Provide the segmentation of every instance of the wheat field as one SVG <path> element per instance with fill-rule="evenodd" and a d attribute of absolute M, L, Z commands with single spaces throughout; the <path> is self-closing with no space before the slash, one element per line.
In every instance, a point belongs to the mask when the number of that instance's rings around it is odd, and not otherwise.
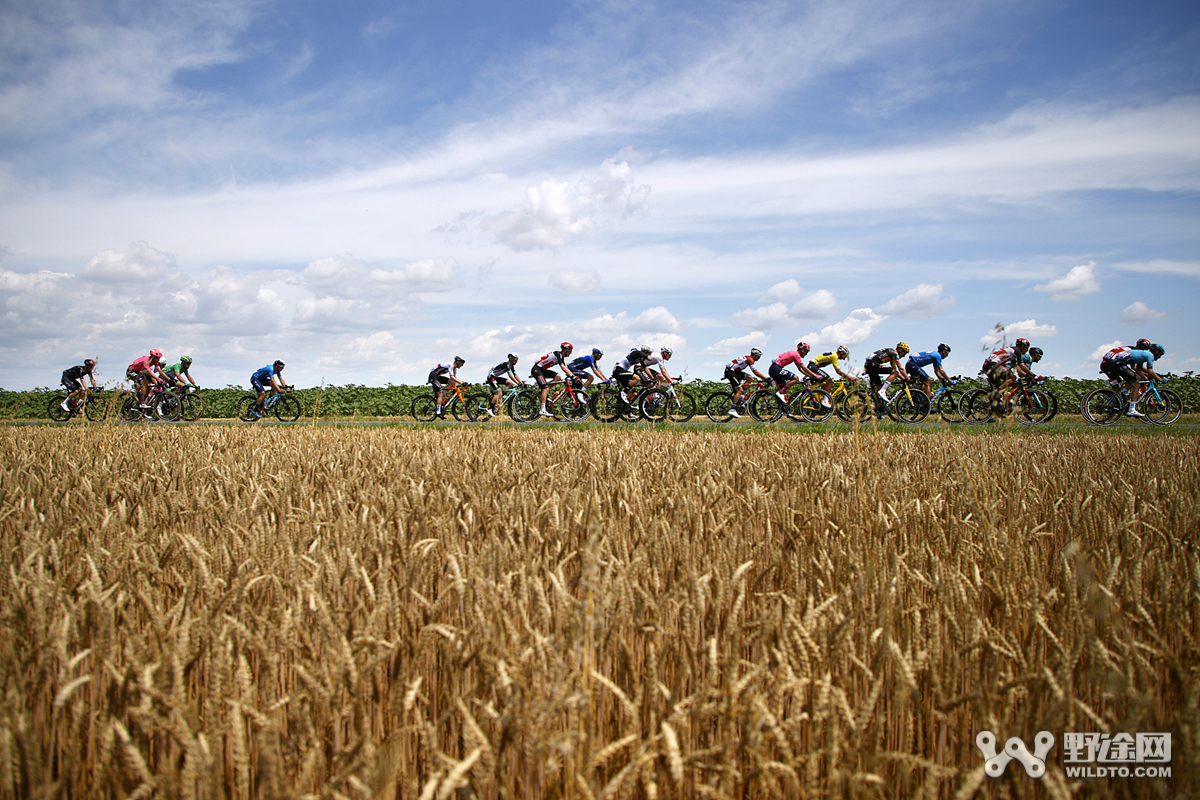
<path fill-rule="evenodd" d="M 1200 776 L 1200 565 L 1198 558 L 1200 439 L 1193 437 L 882 435 L 591 430 L 228 428 L 146 430 L 102 425 L 69 429 L 2 428 L 0 601 L 0 796 L 35 798 L 696 798 L 1185 796 Z M 1056 758 L 1063 731 L 1170 731 L 1173 738 L 1173 777 L 1139 782 L 1067 779 Z M 986 778 L 974 737 L 983 728 L 1027 740 L 1047 729 L 1059 739 L 1040 782 L 1011 767 L 1001 779 Z"/>

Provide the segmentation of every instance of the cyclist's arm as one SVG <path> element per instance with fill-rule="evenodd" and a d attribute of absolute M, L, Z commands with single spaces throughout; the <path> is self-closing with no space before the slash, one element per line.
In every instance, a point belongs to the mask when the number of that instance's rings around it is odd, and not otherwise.
<path fill-rule="evenodd" d="M 935 373 L 939 379 L 943 381 L 948 383 L 950 379 L 943 367 L 939 365 L 935 367 Z"/>
<path fill-rule="evenodd" d="M 903 380 L 907 381 L 909 377 L 907 372 L 904 368 L 898 356 L 893 362 L 894 366 L 894 372 Z"/>
<path fill-rule="evenodd" d="M 593 366 L 592 370 L 597 377 L 601 381 L 607 381 L 607 379 L 603 373 L 598 366 Z"/>
<path fill-rule="evenodd" d="M 750 369 L 760 381 L 765 381 L 769 380 L 769 377 L 761 372 L 755 367 L 751 365 Z"/>
<path fill-rule="evenodd" d="M 669 384 L 672 380 L 670 375 L 666 369 L 665 370 L 665 365 L 660 365 L 659 370 L 660 373 L 664 382 Z"/>
<path fill-rule="evenodd" d="M 857 378 L 844 372 L 839 366 L 835 364 L 834 368 L 838 375 L 845 380 L 849 381 L 852 383 L 856 382 Z"/>
<path fill-rule="evenodd" d="M 281 382 L 281 376 L 277 373 L 273 373 L 270 378 L 271 385 L 276 392 L 282 392 L 283 390 Z"/>

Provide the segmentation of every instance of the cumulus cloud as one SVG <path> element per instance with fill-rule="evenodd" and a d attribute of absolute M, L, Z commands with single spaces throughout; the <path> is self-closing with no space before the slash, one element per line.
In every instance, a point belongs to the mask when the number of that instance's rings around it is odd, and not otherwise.
<path fill-rule="evenodd" d="M 635 185 L 629 163 L 608 159 L 601 165 L 598 178 L 580 180 L 573 186 L 567 181 L 549 179 L 527 189 L 525 202 L 521 207 L 485 220 L 485 225 L 492 229 L 498 241 L 517 251 L 541 249 L 557 249 L 586 237 L 606 221 L 625 218 L 644 211 L 651 190 L 649 185 Z"/>
<path fill-rule="evenodd" d="M 782 302 L 790 301 L 800 297 L 803 291 L 797 280 L 793 278 L 775 284 L 760 296 L 760 301 L 765 303 Z"/>
<path fill-rule="evenodd" d="M 1010 344 L 1017 338 L 1046 337 L 1056 335 L 1058 331 L 1055 325 L 1038 324 L 1035 319 L 1027 319 L 1006 325 L 998 326 L 980 338 L 981 345 L 986 349 L 994 347 L 1007 340 Z"/>
<path fill-rule="evenodd" d="M 1153 322 L 1166 320 L 1170 315 L 1165 312 L 1159 311 L 1149 308 L 1143 301 L 1136 301 L 1121 311 L 1120 318 L 1122 322 L 1136 324 Z"/>
<path fill-rule="evenodd" d="M 549 283 L 565 293 L 572 294 L 584 294 L 598 291 L 601 287 L 601 279 L 598 272 L 592 271 L 564 270 L 553 274 L 549 278 Z"/>
<path fill-rule="evenodd" d="M 901 294 L 875 309 L 880 314 L 905 318 L 928 317 L 938 316 L 957 303 L 956 297 L 942 298 L 943 285 L 939 284 L 933 285 L 921 283 L 916 287 Z"/>
<path fill-rule="evenodd" d="M 323 257 L 310 262 L 301 273 L 309 286 L 322 295 L 347 298 L 363 297 L 370 298 L 391 291 L 413 294 L 428 292 L 445 292 L 461 286 L 455 276 L 457 263 L 451 258 L 431 258 L 410 262 L 399 268 L 371 268 L 362 260 L 348 254 L 340 257 Z"/>
<path fill-rule="evenodd" d="M 1052 299 L 1058 301 L 1077 301 L 1085 295 L 1100 292 L 1101 286 L 1094 276 L 1095 261 L 1087 264 L 1074 266 L 1066 275 L 1034 287 L 1035 291 L 1052 292 Z"/>
<path fill-rule="evenodd" d="M 119 253 L 113 250 L 104 250 L 92 257 L 82 270 L 83 276 L 98 282 L 109 283 L 133 283 L 159 280 L 177 269 L 174 256 L 156 249 L 143 241 L 132 243 L 126 251 Z"/>
<path fill-rule="evenodd" d="M 849 345 L 857 344 L 866 340 L 871 334 L 888 316 L 878 314 L 869 307 L 855 310 L 843 320 L 824 327 L 818 332 L 810 332 L 801 338 L 815 348 L 842 344 Z"/>
<path fill-rule="evenodd" d="M 1103 344 L 1096 348 L 1086 359 L 1089 362 L 1093 362 L 1099 360 L 1108 352 L 1114 348 L 1122 346 L 1122 342 L 1119 340 L 1115 340 L 1109 343 Z"/>
<path fill-rule="evenodd" d="M 632 331 L 657 332 L 673 332 L 679 329 L 680 325 L 676 318 L 664 307 L 660 306 L 645 310 L 630 322 L 628 330 Z"/>
<path fill-rule="evenodd" d="M 843 307 L 844 303 L 839 302 L 829 290 L 821 289 L 795 303 L 788 312 L 793 319 L 820 320 L 827 319 L 833 316 Z"/>
<path fill-rule="evenodd" d="M 706 354 L 729 355 L 739 355 L 753 347 L 764 348 L 771 335 L 761 331 L 755 331 L 743 336 L 729 338 L 718 341 L 701 351 Z"/>
<path fill-rule="evenodd" d="M 769 305 L 754 309 L 747 309 L 729 316 L 729 324 L 767 330 L 775 330 L 792 326 L 793 320 L 789 314 L 789 308 L 785 302 L 777 302 Z"/>

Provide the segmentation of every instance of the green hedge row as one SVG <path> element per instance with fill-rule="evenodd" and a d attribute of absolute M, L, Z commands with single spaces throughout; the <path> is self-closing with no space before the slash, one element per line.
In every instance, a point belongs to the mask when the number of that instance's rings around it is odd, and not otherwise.
<path fill-rule="evenodd" d="M 409 417 L 412 400 L 418 395 L 428 391 L 426 386 L 398 386 L 372 387 L 350 384 L 343 386 L 328 386 L 296 390 L 296 396 L 301 400 L 304 417 L 356 417 Z M 59 389 L 39 388 L 31 391 L 13 392 L 0 389 L 0 419 L 46 419 L 50 397 L 60 393 Z M 1046 387 L 1057 395 L 1062 413 L 1077 413 L 1080 398 L 1088 391 L 1103 384 L 1101 380 L 1048 379 Z M 234 418 L 238 399 L 249 392 L 233 385 L 220 389 L 203 389 L 206 418 Z M 1200 413 L 1200 376 L 1187 375 L 1173 376 L 1169 385 L 1183 400 L 1185 413 Z M 702 402 L 709 394 L 727 388 L 725 383 L 697 380 L 688 384 L 688 389 Z M 966 387 L 983 385 L 978 380 L 963 380 L 959 386 Z"/>

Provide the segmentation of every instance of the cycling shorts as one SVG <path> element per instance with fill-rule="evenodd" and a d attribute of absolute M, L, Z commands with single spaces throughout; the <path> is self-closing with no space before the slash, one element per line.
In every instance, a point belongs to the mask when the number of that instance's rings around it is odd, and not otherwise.
<path fill-rule="evenodd" d="M 576 370 L 569 367 L 567 367 L 567 372 L 570 377 L 578 381 L 586 381 L 590 374 L 585 370 Z"/>
<path fill-rule="evenodd" d="M 613 370 L 612 377 L 623 388 L 628 389 L 630 385 L 630 382 L 634 375 L 632 371 L 626 370 L 619 366 L 615 366 Z"/>
<path fill-rule="evenodd" d="M 81 381 L 71 378 L 64 372 L 61 379 L 62 385 L 70 392 L 74 392 L 83 388 L 83 385 Z"/>
<path fill-rule="evenodd" d="M 814 363 L 810 362 L 808 366 L 809 370 L 816 374 L 816 380 L 823 383 L 824 382 L 831 379 L 831 376 L 826 372 L 824 368 L 816 366 Z"/>
<path fill-rule="evenodd" d="M 499 391 L 507 387 L 510 379 L 505 376 L 498 377 L 493 375 L 487 375 L 486 382 L 493 392 Z"/>
<path fill-rule="evenodd" d="M 1005 365 L 998 362 L 985 362 L 983 370 L 988 381 L 991 386 L 996 387 L 1005 382 L 1012 374 L 1011 370 Z"/>
<path fill-rule="evenodd" d="M 553 382 L 559 377 L 556 372 L 544 369 L 535 365 L 531 370 L 530 375 L 534 380 L 538 386 L 543 388 Z"/>
<path fill-rule="evenodd" d="M 1138 380 L 1138 375 L 1131 362 L 1123 359 L 1111 359 L 1108 363 L 1102 363 L 1101 369 L 1104 373 L 1114 380 L 1119 380 L 1129 384 Z"/>
<path fill-rule="evenodd" d="M 772 362 L 769 368 L 768 374 L 777 384 L 781 385 L 796 379 L 796 375 L 773 362 Z"/>
<path fill-rule="evenodd" d="M 917 365 L 910 359 L 906 364 L 905 368 L 911 379 L 915 381 L 923 382 L 931 380 L 930 376 L 925 372 L 923 368 Z"/>
<path fill-rule="evenodd" d="M 731 387 L 735 392 L 739 389 L 741 385 L 746 379 L 745 371 L 729 369 L 727 366 L 724 372 L 724 380 L 728 381 Z"/>
<path fill-rule="evenodd" d="M 260 394 L 266 391 L 271 387 L 265 386 L 260 382 L 256 376 L 252 375 L 251 378 L 251 385 L 255 392 L 260 393 Z"/>
<path fill-rule="evenodd" d="M 890 364 L 885 365 L 868 359 L 864 364 L 864 369 L 869 376 L 871 388 L 876 388 L 882 385 L 882 376 L 891 374 L 894 367 Z"/>

